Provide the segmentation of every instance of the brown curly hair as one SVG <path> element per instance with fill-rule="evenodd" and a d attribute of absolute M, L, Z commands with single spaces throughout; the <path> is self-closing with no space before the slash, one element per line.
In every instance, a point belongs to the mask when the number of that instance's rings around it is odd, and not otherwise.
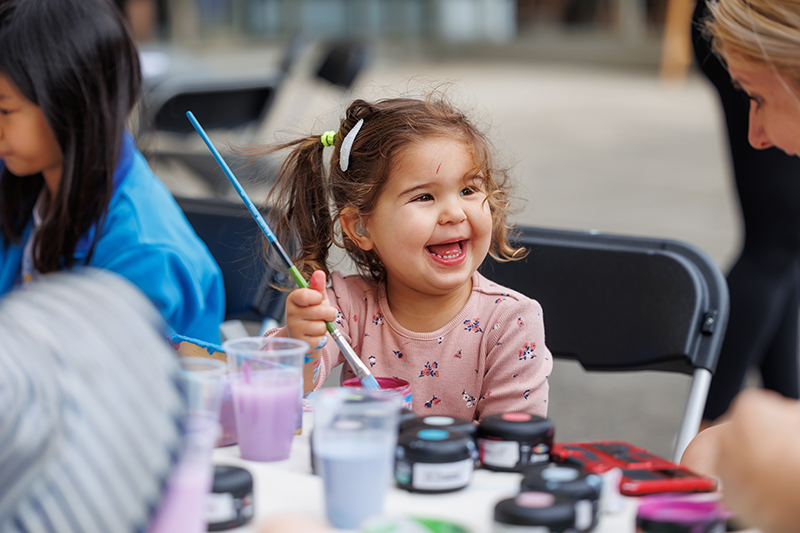
<path fill-rule="evenodd" d="M 406 146 L 426 138 L 441 137 L 457 138 L 471 150 L 477 172 L 483 181 L 493 221 L 492 242 L 489 252 L 496 260 L 516 260 L 525 256 L 525 248 L 514 248 L 509 241 L 511 227 L 507 220 L 509 205 L 506 170 L 494 167 L 492 148 L 484 133 L 440 95 L 430 95 L 424 99 L 402 98 L 383 99 L 372 103 L 357 99 L 348 107 L 334 138 L 333 151 L 326 169 L 323 145 L 318 134 L 281 144 L 251 149 L 247 153 L 261 157 L 286 149 L 290 151 L 267 198 L 272 228 L 278 240 L 291 249 L 294 263 L 307 278 L 316 270 L 322 270 L 329 276 L 327 260 L 331 243 L 343 247 L 363 276 L 378 283 L 386 280 L 385 268 L 373 250 L 364 251 L 342 231 L 338 223 L 343 212 L 350 210 L 368 220 L 389 177 L 393 162 Z M 347 172 L 339 168 L 341 142 L 360 119 L 365 120 L 351 148 Z"/>

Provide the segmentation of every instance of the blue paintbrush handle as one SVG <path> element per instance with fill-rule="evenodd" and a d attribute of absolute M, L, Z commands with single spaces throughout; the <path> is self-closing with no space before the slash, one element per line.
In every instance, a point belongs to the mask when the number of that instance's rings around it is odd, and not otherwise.
<path fill-rule="evenodd" d="M 308 284 L 276 238 L 259 211 L 253 203 L 225 161 L 191 111 L 187 111 L 186 115 L 211 152 L 213 156 L 237 192 L 265 236 L 277 251 L 288 268 L 297 285 L 302 288 L 308 288 Z M 365 389 L 379 389 L 379 385 L 367 367 L 345 340 L 333 323 L 326 322 L 327 329 L 332 335 L 336 343 L 353 369 Z"/>

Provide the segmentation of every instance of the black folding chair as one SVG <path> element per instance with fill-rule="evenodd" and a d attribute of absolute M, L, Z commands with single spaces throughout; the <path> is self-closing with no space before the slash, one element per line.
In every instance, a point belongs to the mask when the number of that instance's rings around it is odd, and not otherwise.
<path fill-rule="evenodd" d="M 672 240 L 528 227 L 521 227 L 515 242 L 530 250 L 526 259 L 514 262 L 498 262 L 488 258 L 481 271 L 493 281 L 511 288 L 539 301 L 544 310 L 547 345 L 555 357 L 577 360 L 587 371 L 659 370 L 693 375 L 688 399 L 673 454 L 673 461 L 679 460 L 688 442 L 696 435 L 728 320 L 729 302 L 727 284 L 718 267 L 701 251 L 690 245 Z"/>
<path fill-rule="evenodd" d="M 282 320 L 287 293 L 274 288 L 274 286 L 285 286 L 290 280 L 282 273 L 272 268 L 265 259 L 263 249 L 265 240 L 258 226 L 242 203 L 218 199 L 175 198 L 195 231 L 204 242 L 221 268 L 226 296 L 225 320 L 259 321 L 264 327 L 267 323 L 276 325 Z"/>

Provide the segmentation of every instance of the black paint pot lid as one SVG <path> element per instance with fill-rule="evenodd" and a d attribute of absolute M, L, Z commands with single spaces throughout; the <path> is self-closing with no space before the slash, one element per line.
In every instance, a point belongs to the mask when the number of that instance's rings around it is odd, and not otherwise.
<path fill-rule="evenodd" d="M 518 412 L 486 416 L 479 422 L 477 437 L 494 437 L 506 440 L 526 441 L 532 439 L 553 438 L 555 427 L 551 420 L 533 414 Z"/>
<path fill-rule="evenodd" d="M 241 498 L 251 493 L 253 488 L 253 479 L 251 474 L 248 470 L 239 467 L 222 465 L 216 465 L 214 468 L 214 477 L 212 489 L 212 493 L 229 493 L 237 498 Z"/>
<path fill-rule="evenodd" d="M 443 429 L 423 428 L 425 429 L 414 429 L 401 432 L 398 441 L 398 458 L 414 462 L 431 463 L 450 463 L 472 458 L 475 448 L 472 438 L 462 433 Z"/>
<path fill-rule="evenodd" d="M 575 512 L 574 501 L 566 497 L 543 492 L 523 492 L 515 497 L 500 501 L 495 507 L 494 520 L 499 523 L 522 526 L 546 526 L 553 532 L 561 532 L 575 527 L 576 516 Z"/>

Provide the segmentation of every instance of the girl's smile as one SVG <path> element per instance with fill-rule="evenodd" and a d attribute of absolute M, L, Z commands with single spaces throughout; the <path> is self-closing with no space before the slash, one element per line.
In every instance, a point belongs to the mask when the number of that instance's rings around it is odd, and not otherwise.
<path fill-rule="evenodd" d="M 387 297 L 394 313 L 397 304 L 407 308 L 412 301 L 436 310 L 436 305 L 431 306 L 430 298 L 456 303 L 459 310 L 471 294 L 471 277 L 483 261 L 491 244 L 492 220 L 481 176 L 476 174 L 474 159 L 467 145 L 459 141 L 443 137 L 434 137 L 408 146 L 396 157 L 387 182 L 373 213 L 365 223 L 369 235 L 361 241 L 363 249 L 373 249 L 387 270 Z"/>
<path fill-rule="evenodd" d="M 427 246 L 427 251 L 433 256 L 434 260 L 445 265 L 454 265 L 459 263 L 466 258 L 464 250 L 465 241 L 459 239 L 458 241 L 447 243 L 431 245 Z"/>

